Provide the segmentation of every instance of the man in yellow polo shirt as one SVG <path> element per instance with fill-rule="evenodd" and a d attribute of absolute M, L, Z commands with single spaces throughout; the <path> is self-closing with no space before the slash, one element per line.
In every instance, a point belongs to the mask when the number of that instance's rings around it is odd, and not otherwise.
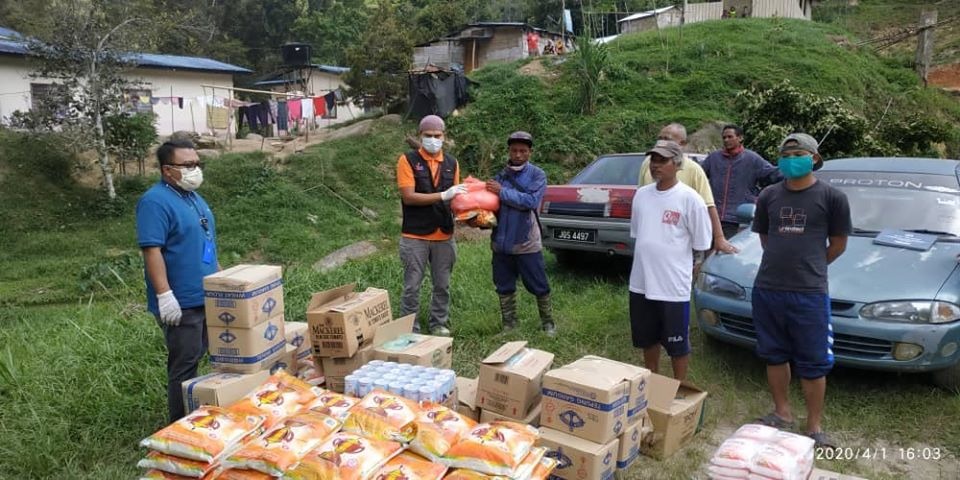
<path fill-rule="evenodd" d="M 677 171 L 677 179 L 696 191 L 706 203 L 712 226 L 713 244 L 713 249 L 718 252 L 730 254 L 737 253 L 738 249 L 727 241 L 723 233 L 722 227 L 716 207 L 709 181 L 704 171 L 697 162 L 684 155 L 681 169 Z M 687 143 L 687 133 L 685 127 L 678 123 L 671 123 L 662 128 L 658 136 L 658 140 L 669 140 L 678 143 L 681 147 L 685 147 Z M 641 165 L 639 183 L 640 187 L 656 182 L 650 171 L 650 157 L 648 156 Z"/>
<path fill-rule="evenodd" d="M 420 289 L 429 263 L 433 290 L 428 324 L 432 335 L 450 336 L 449 323 L 449 281 L 456 258 L 456 246 L 453 238 L 454 222 L 449 203 L 455 196 L 466 192 L 466 187 L 460 183 L 460 174 L 458 161 L 442 151 L 445 129 L 444 121 L 439 116 L 429 115 L 422 119 L 419 126 L 420 147 L 401 155 L 397 162 L 397 181 L 401 196 L 403 219 L 399 253 L 404 269 L 404 285 L 401 300 L 401 316 L 419 313 Z M 420 327 L 418 320 L 414 325 L 414 331 L 419 333 Z"/>

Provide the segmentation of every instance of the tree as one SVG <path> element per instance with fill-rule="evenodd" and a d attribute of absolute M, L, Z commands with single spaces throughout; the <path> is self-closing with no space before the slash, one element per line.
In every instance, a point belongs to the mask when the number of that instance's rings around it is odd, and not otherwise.
<path fill-rule="evenodd" d="M 352 45 L 359 43 L 367 24 L 367 11 L 364 0 L 327 0 L 328 4 L 310 12 L 296 19 L 293 24 L 292 31 L 297 40 L 311 45 L 313 59 L 318 62 L 335 65 L 346 65 L 346 50 Z"/>
<path fill-rule="evenodd" d="M 104 117 L 122 111 L 124 92 L 132 83 L 127 74 L 136 61 L 135 54 L 128 53 L 150 42 L 151 24 L 137 15 L 139 5 L 135 2 L 103 0 L 64 0 L 50 2 L 40 18 L 49 25 L 37 31 L 51 32 L 43 38 L 33 38 L 28 42 L 35 66 L 32 76 L 45 82 L 52 81 L 52 85 L 43 96 L 42 103 L 46 107 L 38 109 L 37 115 L 47 115 L 38 125 L 56 128 L 72 136 L 76 148 L 96 150 L 106 192 L 112 201 L 116 196 Z"/>
<path fill-rule="evenodd" d="M 363 99 L 369 104 L 387 109 L 393 101 L 404 96 L 407 88 L 407 73 L 412 60 L 413 46 L 409 36 L 403 30 L 395 8 L 390 0 L 378 0 L 374 16 L 376 20 L 366 29 L 360 43 L 347 49 L 347 65 L 351 70 L 346 76 L 346 81 L 350 88 L 350 95 L 355 98 Z"/>

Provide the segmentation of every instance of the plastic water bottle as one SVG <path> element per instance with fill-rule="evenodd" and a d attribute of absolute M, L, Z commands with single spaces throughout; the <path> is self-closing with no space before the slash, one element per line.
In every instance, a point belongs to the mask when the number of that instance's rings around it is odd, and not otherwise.
<path fill-rule="evenodd" d="M 389 392 L 398 396 L 403 396 L 404 388 L 404 383 L 400 381 L 394 381 L 389 384 L 388 392 Z"/>
<path fill-rule="evenodd" d="M 372 360 L 365 364 L 365 366 L 376 367 L 380 366 L 384 364 L 384 362 L 380 360 Z"/>
<path fill-rule="evenodd" d="M 361 398 L 367 395 L 372 391 L 373 387 L 373 380 L 369 377 L 362 377 L 357 380 L 357 387 L 356 396 Z"/>
<path fill-rule="evenodd" d="M 344 380 L 345 381 L 344 394 L 352 396 L 357 396 L 358 384 L 358 376 L 350 374 L 346 376 Z"/>
<path fill-rule="evenodd" d="M 403 386 L 403 397 L 416 402 L 420 402 L 420 385 L 413 383 L 408 383 Z"/>
<path fill-rule="evenodd" d="M 383 362 L 381 365 L 385 367 L 395 368 L 398 364 L 395 362 L 389 361 L 387 362 Z"/>
<path fill-rule="evenodd" d="M 374 389 L 378 389 L 384 391 L 389 391 L 389 382 L 384 379 L 381 378 L 374 380 L 373 385 L 374 385 Z"/>
<path fill-rule="evenodd" d="M 431 402 L 438 402 L 437 395 L 435 389 L 432 385 L 422 385 L 419 390 L 419 401 L 424 402 L 426 401 Z"/>

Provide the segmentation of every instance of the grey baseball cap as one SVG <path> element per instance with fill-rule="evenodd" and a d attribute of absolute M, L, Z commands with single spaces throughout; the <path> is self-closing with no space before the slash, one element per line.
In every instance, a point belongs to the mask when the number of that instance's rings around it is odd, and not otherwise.
<path fill-rule="evenodd" d="M 650 155 L 655 152 L 665 158 L 674 158 L 682 155 L 682 149 L 678 143 L 670 140 L 658 140 L 654 146 L 654 147 L 647 151 L 646 154 Z"/>
<path fill-rule="evenodd" d="M 779 149 L 781 153 L 792 150 L 801 150 L 809 152 L 812 154 L 819 156 L 818 146 L 819 145 L 816 139 L 810 135 L 798 132 L 788 135 L 782 142 Z M 817 161 L 814 167 L 814 170 L 821 168 L 823 164 L 822 158 L 821 160 Z"/>
<path fill-rule="evenodd" d="M 523 131 L 516 131 L 511 134 L 508 138 L 507 143 L 509 145 L 514 142 L 520 142 L 525 143 L 532 148 L 533 146 L 533 138 L 531 134 L 527 132 Z"/>

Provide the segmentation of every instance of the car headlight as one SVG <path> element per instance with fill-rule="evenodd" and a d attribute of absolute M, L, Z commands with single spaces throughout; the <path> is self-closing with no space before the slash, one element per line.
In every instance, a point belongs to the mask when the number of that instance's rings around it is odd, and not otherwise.
<path fill-rule="evenodd" d="M 701 272 L 697 279 L 696 288 L 704 292 L 735 299 L 742 300 L 746 300 L 746 292 L 744 288 L 732 281 L 724 278 L 707 273 Z"/>
<path fill-rule="evenodd" d="M 860 315 L 865 318 L 879 320 L 918 323 L 930 323 L 937 324 L 948 323 L 960 320 L 960 306 L 951 303 L 939 301 L 893 301 L 891 302 L 882 302 L 865 305 L 860 311 Z"/>

